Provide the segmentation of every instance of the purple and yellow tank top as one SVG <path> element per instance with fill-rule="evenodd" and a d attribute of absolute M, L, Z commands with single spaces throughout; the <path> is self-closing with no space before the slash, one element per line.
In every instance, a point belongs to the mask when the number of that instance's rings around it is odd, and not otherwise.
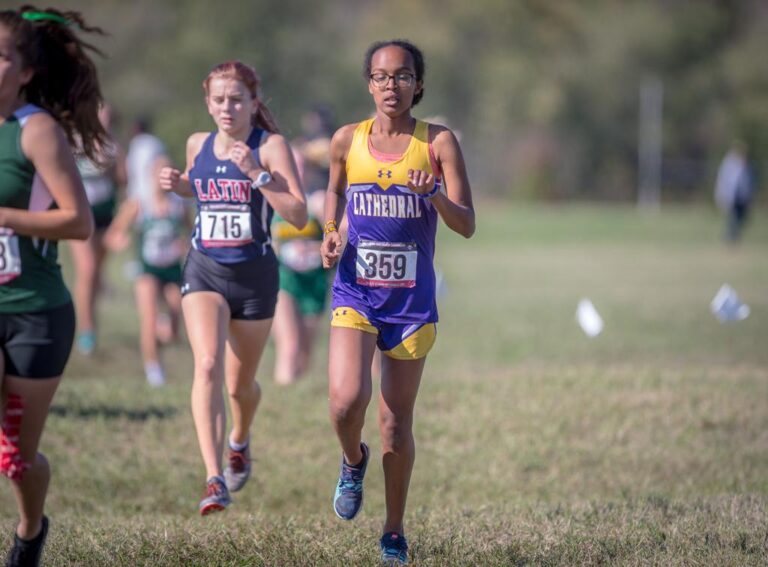
<path fill-rule="evenodd" d="M 434 173 L 430 155 L 427 122 L 417 121 L 409 146 L 396 161 L 384 161 L 374 156 L 368 147 L 373 118 L 360 123 L 356 128 L 346 164 L 348 186 L 346 190 L 346 212 L 349 226 L 348 243 L 342 255 L 333 288 L 332 307 L 352 307 L 370 318 L 386 323 L 429 323 L 438 321 L 435 293 L 435 276 L 433 264 L 438 213 L 430 202 L 411 192 L 407 186 L 408 169 L 419 169 Z"/>

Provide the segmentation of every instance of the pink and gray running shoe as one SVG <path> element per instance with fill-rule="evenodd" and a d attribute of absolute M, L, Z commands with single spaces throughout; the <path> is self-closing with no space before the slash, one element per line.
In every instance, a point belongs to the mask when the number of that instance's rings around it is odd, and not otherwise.
<path fill-rule="evenodd" d="M 236 492 L 243 488 L 251 474 L 251 467 L 250 450 L 248 446 L 242 451 L 233 450 L 230 446 L 228 456 L 228 464 L 224 471 L 224 477 L 226 485 L 230 492 Z"/>
<path fill-rule="evenodd" d="M 229 492 L 223 478 L 219 476 L 214 476 L 207 481 L 205 494 L 199 505 L 199 510 L 201 515 L 207 515 L 211 513 L 224 510 L 231 502 Z"/>

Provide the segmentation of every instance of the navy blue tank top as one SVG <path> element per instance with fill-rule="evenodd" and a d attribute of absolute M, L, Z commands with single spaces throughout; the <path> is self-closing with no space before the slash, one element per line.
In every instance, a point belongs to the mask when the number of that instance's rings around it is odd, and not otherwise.
<path fill-rule="evenodd" d="M 233 264 L 253 259 L 265 255 L 270 248 L 271 242 L 270 226 L 273 210 L 259 189 L 251 189 L 251 181 L 230 159 L 220 160 L 214 155 L 213 146 L 216 132 L 212 132 L 206 139 L 189 173 L 189 180 L 195 194 L 197 212 L 192 240 L 192 247 L 221 264 Z M 252 150 L 257 163 L 262 164 L 259 155 L 259 146 L 265 131 L 255 127 L 246 142 Z"/>

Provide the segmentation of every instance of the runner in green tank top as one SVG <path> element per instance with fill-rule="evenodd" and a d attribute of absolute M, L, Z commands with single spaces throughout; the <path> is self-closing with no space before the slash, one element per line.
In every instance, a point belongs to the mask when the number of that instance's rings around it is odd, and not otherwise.
<path fill-rule="evenodd" d="M 123 151 L 115 142 L 111 141 L 105 148 L 99 148 L 98 161 L 92 160 L 75 148 L 76 163 L 83 182 L 94 219 L 95 229 L 90 238 L 84 241 L 73 241 L 69 243 L 75 276 L 72 291 L 76 311 L 77 327 L 76 347 L 81 354 L 90 355 L 96 349 L 98 334 L 98 306 L 106 284 L 103 272 L 107 259 L 107 250 L 103 241 L 104 235 L 114 216 L 118 189 L 125 184 L 125 172 Z M 110 106 L 105 104 L 99 110 L 99 118 L 107 133 L 111 132 L 113 111 Z"/>
<path fill-rule="evenodd" d="M 276 352 L 275 357 L 274 382 L 288 386 L 298 380 L 307 370 L 322 315 L 326 306 L 329 287 L 328 272 L 323 268 L 320 253 L 323 232 L 319 220 L 323 212 L 324 191 L 316 191 L 307 198 L 309 221 L 300 231 L 276 214 L 272 223 L 273 242 L 279 259 L 279 291 L 272 331 Z"/>
<path fill-rule="evenodd" d="M 73 30 L 101 32 L 88 26 L 76 12 L 36 11 L 28 7 L 21 10 L 0 10 L 0 352 L 0 473 L 11 481 L 20 517 L 6 566 L 39 565 L 49 523 L 43 512 L 50 475 L 47 459 L 37 451 L 45 420 L 70 352 L 75 328 L 74 310 L 57 262 L 57 240 L 88 238 L 94 223 L 70 147 L 76 138 L 81 140 L 84 153 L 95 158 L 95 148 L 105 145 L 107 137 L 96 116 L 101 97 L 94 65 Z"/>
<path fill-rule="evenodd" d="M 158 183 L 160 169 L 171 163 L 166 155 L 158 155 L 152 164 L 154 185 L 152 197 L 141 199 L 136 196 L 130 196 L 122 203 L 114 220 L 104 236 L 104 243 L 112 251 L 122 251 L 130 244 L 132 228 L 136 236 L 136 256 L 141 269 L 134 282 L 136 303 L 140 324 L 140 345 L 147 383 L 155 388 L 165 384 L 165 374 L 160 357 L 159 346 L 177 339 L 181 310 L 181 299 L 182 259 L 188 248 L 188 237 L 192 229 L 183 200 L 176 195 L 163 191 Z M 159 307 L 164 302 L 168 311 L 162 314 Z"/>
<path fill-rule="evenodd" d="M 0 306 L 0 313 L 23 313 L 43 310 L 60 306 L 70 301 L 69 293 L 65 287 L 57 260 L 57 242 L 17 233 L 6 225 L 0 228 Z M 35 183 L 37 174 L 34 166 L 23 152 L 20 143 L 23 124 L 27 122 L 35 111 L 34 107 L 26 107 L 7 117 L 0 127 L 0 202 L 0 206 L 32 211 L 39 204 L 33 200 L 41 191 Z"/>

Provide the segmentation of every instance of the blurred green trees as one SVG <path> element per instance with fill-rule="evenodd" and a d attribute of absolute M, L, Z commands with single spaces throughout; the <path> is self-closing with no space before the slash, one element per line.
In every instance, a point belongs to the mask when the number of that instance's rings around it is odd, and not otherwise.
<path fill-rule="evenodd" d="M 664 92 L 663 155 L 663 197 L 668 198 L 709 198 L 715 167 L 733 137 L 746 139 L 759 163 L 768 159 L 768 4 L 759 0 L 586 0 L 580 3 L 557 0 L 388 0 L 330 0 L 314 3 L 292 0 L 230 0 L 221 4 L 202 0 L 124 1 L 76 0 L 51 4 L 78 9 L 112 35 L 98 43 L 110 57 L 99 64 L 106 94 L 128 122 L 137 112 L 153 114 L 158 130 L 181 160 L 186 137 L 191 131 L 212 128 L 202 101 L 201 81 L 212 66 L 225 59 L 239 58 L 255 66 L 263 79 L 263 95 L 288 137 L 299 135 L 301 113 L 317 101 L 334 108 L 338 124 L 359 120 L 373 110 L 361 72 L 363 52 L 373 40 L 401 37 L 414 41 L 426 53 L 427 71 L 424 100 L 416 110 L 417 116 L 443 115 L 452 128 L 459 130 L 476 192 L 555 199 L 574 198 L 633 199 L 636 193 L 639 86 L 648 76 L 662 81 Z"/>

